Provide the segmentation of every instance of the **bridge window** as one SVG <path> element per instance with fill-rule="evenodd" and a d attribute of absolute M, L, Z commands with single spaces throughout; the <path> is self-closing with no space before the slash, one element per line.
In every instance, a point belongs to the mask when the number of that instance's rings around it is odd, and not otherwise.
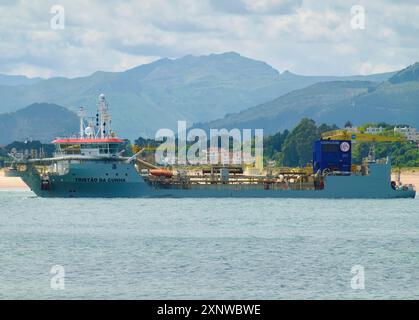
<path fill-rule="evenodd" d="M 81 149 L 80 144 L 60 144 L 58 150 L 59 151 L 63 154 L 71 155 L 72 154 L 79 154 L 81 153 Z"/>
<path fill-rule="evenodd" d="M 109 152 L 110 154 L 114 154 L 118 153 L 120 149 L 120 145 L 118 144 L 112 143 L 110 144 L 109 145 Z"/>

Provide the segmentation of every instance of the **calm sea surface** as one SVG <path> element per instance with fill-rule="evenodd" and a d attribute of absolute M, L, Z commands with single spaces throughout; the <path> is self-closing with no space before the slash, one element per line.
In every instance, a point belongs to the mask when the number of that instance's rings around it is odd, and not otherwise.
<path fill-rule="evenodd" d="M 419 200 L 363 200 L 211 199 L 41 199 L 28 192 L 0 192 L 0 299 L 23 298 L 164 299 L 280 299 L 419 298 Z M 355 265 L 363 265 L 365 273 L 365 290 L 356 290 L 351 287 L 351 268 Z M 51 269 L 55 264 L 65 268 L 65 290 L 51 289 Z"/>

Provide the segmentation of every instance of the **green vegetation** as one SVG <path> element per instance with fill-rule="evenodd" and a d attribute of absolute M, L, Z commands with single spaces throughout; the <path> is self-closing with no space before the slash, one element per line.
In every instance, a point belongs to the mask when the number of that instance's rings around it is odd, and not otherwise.
<path fill-rule="evenodd" d="M 275 165 L 292 167 L 297 166 L 304 166 L 311 162 L 313 143 L 318 140 L 323 132 L 338 129 L 336 125 L 331 126 L 324 124 L 317 127 L 313 120 L 305 118 L 289 133 L 286 129 L 283 133 L 279 133 L 266 137 L 264 141 L 264 155 L 265 161 L 275 161 Z M 401 143 L 375 143 L 374 146 L 376 158 L 381 158 L 390 157 L 394 166 L 401 167 L 419 167 L 419 147 L 414 143 L 409 142 Z M 353 163 L 361 164 L 363 158 L 367 157 L 373 144 L 356 142 L 353 145 L 352 153 Z M 385 130 L 383 134 L 390 136 L 400 135 L 393 132 L 394 126 L 386 123 L 369 123 L 360 127 L 365 128 L 370 126 L 377 127 L 383 127 Z"/>
<path fill-rule="evenodd" d="M 392 162 L 393 166 L 402 167 L 414 167 L 419 166 L 419 148 L 414 142 L 405 142 L 403 143 L 378 143 L 374 144 L 374 149 L 376 158 L 383 158 L 389 156 Z M 353 146 L 352 158 L 354 163 L 361 163 L 362 159 L 363 158 L 367 157 L 371 149 L 372 145 L 371 143 L 364 143 L 355 143 Z M 400 133 L 394 133 L 394 127 L 396 126 L 383 122 L 379 123 L 367 123 L 358 128 L 363 131 L 368 127 L 380 127 L 384 128 L 384 132 L 381 134 L 388 136 L 400 136 Z M 406 124 L 401 124 L 396 127 L 406 127 Z"/>
<path fill-rule="evenodd" d="M 314 142 L 319 139 L 322 133 L 328 131 L 338 129 L 335 125 L 331 126 L 324 124 L 317 127 L 314 120 L 303 118 L 300 122 L 290 133 L 286 129 L 282 134 L 278 133 L 272 136 L 265 138 L 264 143 L 264 158 L 267 160 L 274 160 L 278 165 L 291 167 L 300 166 L 305 166 L 312 161 L 312 150 Z"/>
<path fill-rule="evenodd" d="M 289 134 L 289 130 L 284 130 L 284 132 L 279 132 L 273 135 L 269 136 L 264 139 L 264 158 L 278 162 L 280 159 L 280 155 L 282 151 L 282 147 L 286 139 Z"/>
<path fill-rule="evenodd" d="M 377 143 L 375 146 L 375 152 L 376 158 L 384 158 L 388 156 L 390 157 L 393 166 L 398 167 L 419 167 L 419 148 L 415 143 L 407 142 L 405 143 Z M 352 154 L 354 163 L 361 163 L 362 158 L 368 156 L 371 144 L 365 143 L 358 143 L 353 145 L 353 152 Z"/>

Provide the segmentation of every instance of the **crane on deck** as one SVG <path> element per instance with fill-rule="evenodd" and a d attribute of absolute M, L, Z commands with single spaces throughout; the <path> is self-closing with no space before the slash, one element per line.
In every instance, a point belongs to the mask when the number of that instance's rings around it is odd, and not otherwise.
<path fill-rule="evenodd" d="M 340 129 L 341 130 L 336 130 L 325 132 L 321 135 L 321 140 L 346 140 L 356 142 L 370 142 L 371 144 L 367 160 L 371 162 L 375 162 L 375 142 L 410 142 L 403 136 L 389 136 L 377 134 L 371 134 L 360 132 L 356 132 Z M 398 180 L 400 183 L 400 167 L 399 172 Z"/>
<path fill-rule="evenodd" d="M 407 139 L 403 136 L 388 136 L 377 134 L 370 134 L 358 132 L 353 132 L 346 130 L 334 130 L 332 131 L 324 132 L 321 136 L 322 140 L 350 140 L 362 142 L 407 142 Z"/>

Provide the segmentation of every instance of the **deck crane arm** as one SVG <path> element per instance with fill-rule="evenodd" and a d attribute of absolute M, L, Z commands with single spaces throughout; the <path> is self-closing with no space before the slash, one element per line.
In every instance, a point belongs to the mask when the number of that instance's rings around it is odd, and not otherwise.
<path fill-rule="evenodd" d="M 358 132 L 353 132 L 346 130 L 335 130 L 333 131 L 329 131 L 322 134 L 321 137 L 322 140 L 350 140 L 356 142 L 370 142 L 371 144 L 369 153 L 368 157 L 368 161 L 375 161 L 375 143 L 380 142 L 409 142 L 404 136 L 388 136 L 377 134 L 369 134 Z"/>
<path fill-rule="evenodd" d="M 136 146 L 135 145 L 135 149 L 133 148 L 134 151 L 136 151 L 134 155 L 130 157 L 126 160 L 126 163 L 129 163 L 134 160 L 149 169 L 159 169 L 159 167 L 152 164 L 139 158 L 139 156 L 145 151 L 150 149 L 148 148 L 142 148 L 142 149 Z"/>
<path fill-rule="evenodd" d="M 407 142 L 406 138 L 402 136 L 401 137 L 395 136 L 387 136 L 376 134 L 368 134 L 364 133 L 352 132 L 345 130 L 335 130 L 333 131 L 324 132 L 321 136 L 322 140 L 353 140 L 361 142 Z"/>

